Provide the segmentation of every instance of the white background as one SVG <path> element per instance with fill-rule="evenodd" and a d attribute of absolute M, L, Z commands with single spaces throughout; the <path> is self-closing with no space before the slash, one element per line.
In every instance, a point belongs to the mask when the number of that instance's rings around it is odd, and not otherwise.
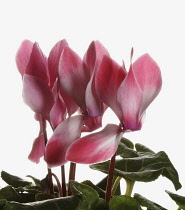
<path fill-rule="evenodd" d="M 0 116 L 0 169 L 24 177 L 29 174 L 42 179 L 46 174 L 46 166 L 43 160 L 37 165 L 29 161 L 27 158 L 31 148 L 33 139 L 38 135 L 38 124 L 33 118 L 33 112 L 23 103 L 21 94 L 22 88 L 22 81 L 15 64 L 15 54 L 22 40 L 27 39 L 38 42 L 43 51 L 47 55 L 54 44 L 58 41 L 64 38 L 68 40 L 70 46 L 82 57 L 88 46 L 92 40 L 99 40 L 109 51 L 112 57 L 121 64 L 123 59 L 128 68 L 129 64 L 130 48 L 134 47 L 134 60 L 144 53 L 148 52 L 156 61 L 161 68 L 163 79 L 163 87 L 161 93 L 148 109 L 145 122 L 141 131 L 130 133 L 125 136 L 136 142 L 144 144 L 157 152 L 163 150 L 165 150 L 179 173 L 181 184 L 185 185 L 184 143 L 185 129 L 185 78 L 184 74 L 185 70 L 185 12 L 184 1 L 177 0 L 173 1 L 159 0 L 152 1 L 148 0 L 109 1 L 99 0 L 88 1 L 88 0 L 69 1 L 23 0 L 0 0 Z M 166 179 L 161 177 L 156 182 L 144 184 L 137 182 L 134 191 L 140 193 L 150 199 L 155 201 L 170 210 L 176 208 L 175 204 L 163 190 L 175 191 L 171 182 Z M 91 179 L 96 183 L 105 175 L 91 170 L 85 165 L 80 165 L 77 170 L 77 180 Z M 105 123 L 112 123 L 117 122 L 114 114 L 107 114 L 104 119 Z M 185 195 L 184 187 L 176 193 Z M 54 169 L 54 172 L 59 175 L 59 169 Z M 122 191 L 124 194 L 124 183 L 123 181 Z M 0 185 L 5 186 L 1 180 Z"/>

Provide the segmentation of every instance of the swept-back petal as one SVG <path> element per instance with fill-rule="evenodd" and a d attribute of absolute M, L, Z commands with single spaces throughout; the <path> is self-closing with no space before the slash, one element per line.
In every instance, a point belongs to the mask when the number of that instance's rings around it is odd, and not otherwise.
<path fill-rule="evenodd" d="M 122 120 L 121 122 L 125 129 L 132 130 L 139 130 L 141 127 L 140 120 L 140 113 L 142 105 L 143 99 L 142 91 L 136 79 L 131 66 L 129 71 L 126 77 L 123 81 L 118 90 L 117 99 L 120 104 L 122 111 Z"/>
<path fill-rule="evenodd" d="M 82 132 L 91 132 L 101 127 L 102 127 L 102 116 L 98 117 L 92 118 L 87 119 L 84 123 L 84 126 L 82 128 Z"/>
<path fill-rule="evenodd" d="M 37 43 L 34 43 L 31 55 L 30 54 L 30 59 L 25 71 L 26 74 L 33 76 L 35 76 L 43 80 L 48 84 L 47 62 L 46 58 L 39 47 Z"/>
<path fill-rule="evenodd" d="M 79 108 L 75 101 L 68 95 L 64 92 L 62 88 L 60 88 L 60 94 L 64 101 L 66 106 L 68 115 L 70 116 L 76 112 Z"/>
<path fill-rule="evenodd" d="M 57 97 L 53 106 L 50 113 L 50 121 L 53 128 L 54 130 L 60 123 L 60 122 L 64 121 L 66 119 L 67 109 L 66 111 L 66 106 L 63 100 L 60 96 L 59 94 L 58 97 Z"/>
<path fill-rule="evenodd" d="M 73 50 L 66 46 L 61 56 L 59 63 L 59 72 L 60 82 L 63 89 L 79 106 L 84 112 L 86 112 L 85 99 L 85 91 L 90 78 L 88 73 L 83 67 L 83 63 L 81 59 Z"/>
<path fill-rule="evenodd" d="M 17 52 L 16 57 L 16 64 L 19 71 L 22 76 L 24 75 L 26 68 L 30 59 L 30 56 L 33 48 L 33 44 L 32 42 L 28 40 L 24 40 L 21 44 L 20 47 Z"/>
<path fill-rule="evenodd" d="M 112 124 L 108 124 L 103 130 L 97 133 L 91 134 L 75 141 L 69 148 L 66 154 L 66 159 L 70 161 L 78 163 L 91 164 L 108 160 L 110 158 L 114 155 L 116 151 L 121 137 L 123 133 L 123 132 L 119 126 Z"/>
<path fill-rule="evenodd" d="M 84 66 L 89 70 L 91 77 L 86 90 L 86 104 L 88 112 L 88 115 L 91 117 L 97 117 L 103 115 L 104 112 L 103 105 L 102 101 L 100 100 L 96 92 L 95 83 L 96 72 L 99 67 L 104 55 L 110 56 L 106 48 L 98 41 L 92 41 L 85 55 L 83 60 L 84 62 Z"/>
<path fill-rule="evenodd" d="M 34 76 L 27 75 L 25 74 L 23 78 L 23 99 L 26 104 L 35 112 L 41 114 L 44 118 L 48 120 L 50 111 L 54 103 L 54 100 L 53 95 L 50 89 L 44 81 Z"/>
<path fill-rule="evenodd" d="M 88 69 L 91 76 L 93 72 L 94 71 L 99 67 L 99 66 L 104 55 L 107 55 L 108 57 L 109 54 L 106 48 L 98 41 L 92 41 L 88 48 L 88 49 L 84 56 L 83 61 L 85 65 Z"/>
<path fill-rule="evenodd" d="M 133 71 L 136 79 L 142 91 L 143 95 L 143 102 L 142 106 L 141 115 L 155 98 L 157 96 L 161 89 L 162 83 L 162 79 L 160 69 L 156 62 L 151 58 L 149 54 L 143 54 L 139 59 L 134 62 L 133 67 Z"/>
<path fill-rule="evenodd" d="M 60 57 L 65 47 L 69 45 L 68 44 L 66 40 L 64 40 L 66 39 L 62 40 L 56 43 L 50 52 L 48 59 L 48 68 L 49 72 L 50 84 L 51 88 L 52 88 L 55 82 L 57 77 L 58 77 L 58 66 Z"/>
<path fill-rule="evenodd" d="M 37 137 L 34 141 L 33 144 L 32 149 L 28 157 L 28 159 L 32 161 L 32 162 L 39 163 L 40 161 L 40 159 L 43 155 L 44 157 L 45 147 L 45 142 L 44 135 L 43 133 Z"/>
<path fill-rule="evenodd" d="M 100 99 L 109 107 L 114 111 L 121 121 L 122 115 L 121 107 L 117 101 L 117 92 L 119 87 L 123 81 L 127 74 L 124 68 L 120 66 L 112 59 L 108 56 L 104 56 L 101 64 L 96 73 L 95 81 L 96 87 L 96 91 Z"/>
<path fill-rule="evenodd" d="M 53 135 L 51 137 L 48 142 L 46 146 L 45 155 L 45 160 L 47 163 L 49 168 L 50 167 L 60 166 L 66 163 L 67 161 L 65 158 L 66 152 L 68 148 L 76 139 L 80 137 L 82 125 L 83 125 L 84 117 L 83 115 L 75 115 L 77 116 L 70 117 L 68 118 L 64 121 L 60 123 L 54 131 Z"/>
<path fill-rule="evenodd" d="M 95 117 L 102 116 L 104 112 L 104 109 L 102 100 L 98 97 L 96 92 L 94 78 L 94 73 L 93 76 L 91 78 L 90 82 L 88 83 L 85 95 L 86 103 L 88 114 L 89 117 Z"/>

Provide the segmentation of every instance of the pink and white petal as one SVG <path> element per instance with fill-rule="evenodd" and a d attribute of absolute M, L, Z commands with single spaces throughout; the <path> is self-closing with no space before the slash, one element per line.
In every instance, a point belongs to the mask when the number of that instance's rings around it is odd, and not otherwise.
<path fill-rule="evenodd" d="M 58 77 L 58 66 L 60 57 L 65 47 L 69 45 L 68 44 L 66 40 L 64 40 L 66 39 L 62 40 L 56 43 L 50 52 L 48 59 L 48 67 L 50 80 L 50 84 L 51 88 L 52 88 L 55 82 L 57 77 Z"/>
<path fill-rule="evenodd" d="M 141 114 L 143 113 L 150 104 L 153 101 L 160 91 L 162 86 L 162 79 L 160 69 L 156 62 L 151 58 L 149 54 L 143 54 L 139 59 L 134 62 L 133 67 L 133 71 L 137 81 L 139 85 L 142 90 L 143 94 L 143 102 Z"/>
<path fill-rule="evenodd" d="M 98 68 L 104 55 L 107 55 L 108 57 L 109 54 L 106 48 L 98 41 L 92 41 L 88 48 L 88 49 L 83 59 L 85 66 L 87 66 L 87 67 L 89 71 L 90 75 L 92 75 L 94 71 Z"/>
<path fill-rule="evenodd" d="M 60 81 L 57 79 L 54 84 L 52 91 L 55 99 L 58 97 L 59 94 L 61 99 L 62 98 L 65 104 L 67 111 L 68 116 L 70 116 L 76 112 L 79 108 L 79 107 L 75 101 L 64 91 L 60 84 Z"/>
<path fill-rule="evenodd" d="M 122 115 L 121 107 L 117 101 L 117 92 L 119 87 L 125 78 L 127 73 L 124 68 L 118 65 L 114 60 L 107 56 L 104 56 L 101 64 L 96 73 L 95 81 L 96 87 L 96 91 L 99 97 L 103 102 L 104 103 L 114 111 L 121 121 Z"/>
<path fill-rule="evenodd" d="M 45 142 L 44 135 L 43 133 L 35 139 L 33 143 L 32 149 L 28 157 L 29 160 L 38 164 L 40 162 L 40 158 L 44 156 L 45 148 Z"/>
<path fill-rule="evenodd" d="M 102 127 L 102 116 L 98 117 L 92 118 L 87 119 L 84 123 L 84 126 L 82 128 L 82 132 L 91 132 L 98 129 L 98 128 Z"/>
<path fill-rule="evenodd" d="M 34 43 L 31 55 L 30 54 L 30 59 L 25 71 L 25 74 L 32 75 L 30 76 L 35 76 L 43 80 L 48 84 L 48 79 L 47 64 L 47 60 L 45 56 L 42 52 L 37 43 Z"/>
<path fill-rule="evenodd" d="M 62 88 L 60 88 L 60 94 L 64 101 L 66 106 L 68 115 L 70 116 L 76 112 L 79 108 L 79 107 L 75 101 L 68 95 L 66 94 Z"/>
<path fill-rule="evenodd" d="M 86 112 L 85 99 L 85 91 L 90 78 L 88 73 L 83 67 L 83 63 L 81 59 L 73 50 L 66 46 L 61 56 L 59 63 L 59 73 L 60 83 L 63 89 L 79 106 L 84 112 Z"/>
<path fill-rule="evenodd" d="M 68 118 L 64 121 L 60 123 L 54 131 L 53 135 L 51 137 L 48 142 L 46 146 L 45 155 L 45 160 L 50 168 L 53 167 L 60 166 L 64 165 L 67 161 L 65 158 L 66 152 L 68 148 L 74 141 L 80 137 L 81 131 L 83 125 L 83 121 L 85 120 L 83 115 L 75 115 L 77 116 L 70 117 Z"/>
<path fill-rule="evenodd" d="M 23 99 L 26 104 L 35 112 L 41 114 L 45 119 L 49 120 L 49 114 L 54 103 L 54 100 L 53 95 L 50 89 L 44 81 L 34 76 L 28 75 L 25 74 L 23 78 Z"/>
<path fill-rule="evenodd" d="M 95 89 L 95 85 L 94 76 L 92 76 L 90 82 L 88 83 L 85 95 L 86 98 L 85 99 L 87 109 L 87 113 L 89 114 L 86 114 L 90 117 L 95 117 L 102 116 L 104 112 L 104 109 L 102 100 L 98 97 Z"/>
<path fill-rule="evenodd" d="M 120 140 L 123 133 L 121 127 L 113 124 L 108 124 L 103 130 L 97 133 L 91 134 L 87 136 L 81 138 L 75 141 L 69 148 L 66 154 L 66 159 L 68 160 L 76 163 L 91 164 L 105 161 L 112 157 L 115 153 L 117 149 Z"/>
<path fill-rule="evenodd" d="M 16 64 L 19 71 L 22 76 L 24 75 L 26 68 L 30 59 L 30 56 L 33 48 L 33 44 L 32 42 L 28 40 L 24 40 L 21 44 L 20 47 L 17 52 L 16 57 Z"/>
<path fill-rule="evenodd" d="M 66 107 L 66 106 L 63 100 L 60 96 L 59 94 L 58 97 L 57 97 L 53 106 L 50 113 L 50 121 L 53 128 L 54 129 L 63 121 L 66 119 L 67 112 Z"/>
<path fill-rule="evenodd" d="M 120 86 L 118 90 L 117 99 L 120 104 L 122 111 L 122 120 L 121 122 L 125 130 L 138 130 L 141 128 L 140 121 L 140 113 L 142 106 L 143 98 L 142 91 L 136 79 L 131 66 L 129 71 L 126 77 Z"/>

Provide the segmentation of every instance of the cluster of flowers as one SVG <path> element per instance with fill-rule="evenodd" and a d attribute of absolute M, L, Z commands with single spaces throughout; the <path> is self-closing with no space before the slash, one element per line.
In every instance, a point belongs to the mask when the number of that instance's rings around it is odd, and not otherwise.
<path fill-rule="evenodd" d="M 82 60 L 68 45 L 66 40 L 59 41 L 52 49 L 47 57 L 43 54 L 37 43 L 32 43 L 29 39 L 22 42 L 16 56 L 16 63 L 23 80 L 23 97 L 24 101 L 35 113 L 35 119 L 39 121 L 40 125 L 40 131 L 38 136 L 34 141 L 32 149 L 29 158 L 32 161 L 38 163 L 43 155 L 49 167 L 62 166 L 68 161 L 89 164 L 105 161 L 112 157 L 116 151 L 123 132 L 140 130 L 146 109 L 158 94 L 161 88 L 162 82 L 160 70 L 155 61 L 147 54 L 142 55 L 132 64 L 127 72 L 124 65 L 120 66 L 110 56 L 106 48 L 98 41 L 93 41 L 89 46 Z M 120 125 L 112 124 L 107 124 L 103 130 L 81 137 L 81 132 L 90 132 L 94 131 L 102 126 L 102 117 L 108 106 L 112 109 L 120 121 Z M 53 133 L 50 139 L 46 141 L 46 120 L 52 126 Z"/>

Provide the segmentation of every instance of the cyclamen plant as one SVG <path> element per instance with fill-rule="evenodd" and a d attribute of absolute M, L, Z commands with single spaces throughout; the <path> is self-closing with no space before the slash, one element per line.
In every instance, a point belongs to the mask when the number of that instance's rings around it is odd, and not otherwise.
<path fill-rule="evenodd" d="M 37 44 L 25 39 L 21 45 L 16 56 L 17 67 L 22 77 L 23 85 L 23 101 L 35 112 L 35 118 L 39 123 L 40 127 L 38 136 L 34 140 L 32 148 L 28 158 L 37 164 L 43 156 L 48 168 L 48 174 L 42 181 L 30 176 L 35 184 L 27 182 L 2 170 L 1 177 L 13 187 L 0 189 L 0 200 L 0 205 L 0 209 L 43 209 L 44 205 L 48 209 L 111 209 L 141 209 L 142 205 L 148 209 L 166 209 L 138 194 L 131 195 L 135 181 L 148 182 L 156 180 L 160 175 L 164 176 L 172 182 L 177 191 L 181 186 L 177 172 L 165 152 L 155 152 L 141 144 L 134 144 L 122 135 L 127 132 L 141 130 L 146 110 L 161 90 L 162 82 L 160 69 L 156 62 L 148 54 L 144 54 L 132 64 L 133 48 L 131 52 L 131 64 L 128 72 L 123 63 L 122 67 L 113 60 L 105 47 L 98 41 L 93 41 L 89 46 L 82 60 L 79 55 L 70 48 L 66 40 L 59 41 L 51 50 L 47 58 Z M 96 185 L 89 181 L 81 183 L 75 181 L 76 163 L 91 164 L 90 168 L 101 171 L 109 175 Z M 107 108 L 111 108 L 119 120 L 119 125 L 109 123 L 99 132 L 94 131 L 102 127 L 102 118 Z M 61 167 L 62 178 L 61 183 L 52 171 L 52 167 Z M 127 184 L 125 195 L 121 195 L 120 186 L 120 178 L 124 178 Z M 70 160 L 69 182 L 66 184 L 65 173 L 65 164 Z M 14 199 L 4 196 L 11 190 L 19 203 L 10 202 Z M 177 203 L 181 208 L 185 209 L 185 203 L 179 204 L 173 193 L 167 192 Z M 52 129 L 53 133 L 48 140 L 47 136 L 47 123 Z M 52 177 L 56 178 L 58 189 L 53 184 Z M 29 200 L 23 199 L 23 194 L 29 195 Z M 84 132 L 91 132 L 85 136 Z M 39 203 L 38 200 L 46 200 Z M 120 156 L 119 160 L 116 156 Z"/>

